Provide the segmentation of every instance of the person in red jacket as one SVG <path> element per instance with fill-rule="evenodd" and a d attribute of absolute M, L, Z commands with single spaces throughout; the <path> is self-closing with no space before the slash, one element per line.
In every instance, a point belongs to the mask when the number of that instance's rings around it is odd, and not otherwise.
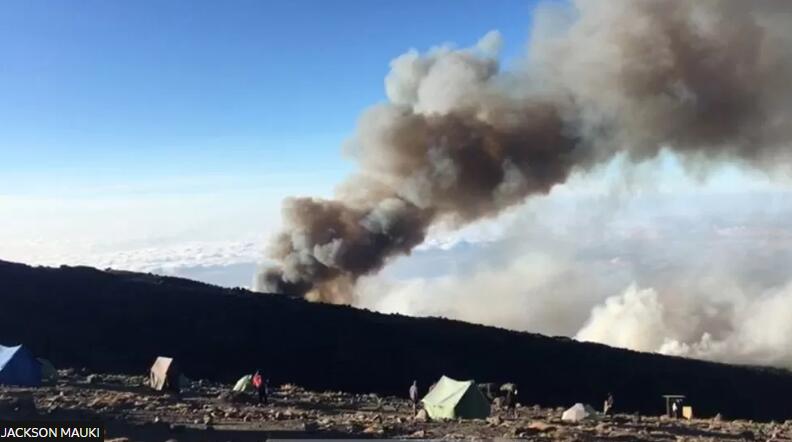
<path fill-rule="evenodd" d="M 258 369 L 252 377 L 252 383 L 258 394 L 258 403 L 260 404 L 262 403 L 266 405 L 268 403 L 267 392 L 267 388 L 266 384 L 261 375 Z"/>

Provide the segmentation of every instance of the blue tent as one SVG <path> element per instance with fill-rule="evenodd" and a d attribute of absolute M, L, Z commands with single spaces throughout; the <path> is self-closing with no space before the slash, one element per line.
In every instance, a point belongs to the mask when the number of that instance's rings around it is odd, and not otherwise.
<path fill-rule="evenodd" d="M 0 384 L 24 386 L 39 386 L 41 383 L 42 372 L 41 365 L 36 359 L 31 352 L 21 345 L 13 347 L 8 347 L 0 346 Z"/>

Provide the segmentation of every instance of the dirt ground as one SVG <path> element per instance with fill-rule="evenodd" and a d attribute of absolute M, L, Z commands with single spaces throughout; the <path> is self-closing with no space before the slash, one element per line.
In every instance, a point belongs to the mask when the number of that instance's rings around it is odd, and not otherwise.
<path fill-rule="evenodd" d="M 107 429 L 108 440 L 125 441 L 263 441 L 268 439 L 317 438 L 481 439 L 504 438 L 534 440 L 588 441 L 593 440 L 645 441 L 720 440 L 792 440 L 792 420 L 781 423 L 762 423 L 713 419 L 675 420 L 650 416 L 622 415 L 570 424 L 560 420 L 562 409 L 544 409 L 537 406 L 519 406 L 515 417 L 501 410 L 494 410 L 489 419 L 442 422 L 431 422 L 414 417 L 407 399 L 369 395 L 353 395 L 340 392 L 310 392 L 290 384 L 272 389 L 270 405 L 258 406 L 252 394 L 230 394 L 231 386 L 194 380 L 180 397 L 153 391 L 144 385 L 148 378 L 60 371 L 60 380 L 55 385 L 32 388 L 0 387 L 0 419 L 21 420 L 38 419 L 103 421 Z"/>

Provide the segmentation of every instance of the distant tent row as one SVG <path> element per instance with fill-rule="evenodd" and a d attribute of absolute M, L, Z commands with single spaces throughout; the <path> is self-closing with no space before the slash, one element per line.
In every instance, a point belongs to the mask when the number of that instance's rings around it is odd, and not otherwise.
<path fill-rule="evenodd" d="M 57 370 L 47 359 L 35 358 L 32 352 L 22 345 L 8 347 L 0 345 L 0 385 L 9 385 L 33 387 L 46 383 L 53 382 L 57 379 Z M 156 390 L 178 390 L 188 381 L 181 373 L 178 366 L 172 358 L 164 357 L 158 357 L 151 368 L 150 373 L 150 386 Z"/>
<path fill-rule="evenodd" d="M 57 372 L 53 365 L 45 359 L 37 358 L 25 347 L 21 345 L 8 347 L 0 345 L 0 384 L 5 385 L 28 386 L 38 386 L 44 383 L 54 382 L 57 378 Z"/>

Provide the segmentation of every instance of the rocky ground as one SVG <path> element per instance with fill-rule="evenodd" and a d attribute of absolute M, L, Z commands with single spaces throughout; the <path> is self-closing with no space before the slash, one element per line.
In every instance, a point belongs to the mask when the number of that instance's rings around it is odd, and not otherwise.
<path fill-rule="evenodd" d="M 147 378 L 62 371 L 58 384 L 36 388 L 0 387 L 0 419 L 102 420 L 105 424 L 111 441 L 257 441 L 281 438 L 336 438 L 469 439 L 518 438 L 532 440 L 618 440 L 627 441 L 734 440 L 792 440 L 792 421 L 781 423 L 762 423 L 713 419 L 680 421 L 648 416 L 624 415 L 572 424 L 560 420 L 562 409 L 545 409 L 534 406 L 520 406 L 515 417 L 499 410 L 486 420 L 431 422 L 413 417 L 411 407 L 405 399 L 372 395 L 354 395 L 338 392 L 310 392 L 290 384 L 273 390 L 270 406 L 258 406 L 251 394 L 230 394 L 230 386 L 201 381 L 195 382 L 179 397 L 152 391 L 144 385 Z"/>

